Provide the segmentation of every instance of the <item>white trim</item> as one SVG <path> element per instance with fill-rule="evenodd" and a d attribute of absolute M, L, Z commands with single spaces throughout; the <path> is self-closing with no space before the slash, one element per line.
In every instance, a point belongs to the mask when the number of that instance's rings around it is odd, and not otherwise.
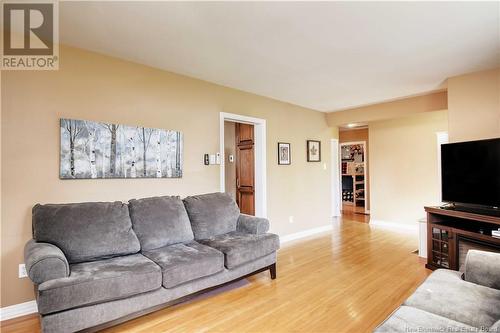
<path fill-rule="evenodd" d="M 309 229 L 295 233 L 282 236 L 280 234 L 280 243 L 282 244 L 295 240 L 303 238 L 320 233 L 326 232 L 331 230 L 333 229 L 333 225 L 331 222 L 330 224 L 323 226 L 318 227 Z"/>
<path fill-rule="evenodd" d="M 436 132 L 436 141 L 437 167 L 438 187 L 438 191 L 436 195 L 435 202 L 437 203 L 441 202 L 442 196 L 442 191 L 441 187 L 442 182 L 441 171 L 441 145 L 449 142 L 448 132 L 444 131 Z M 426 219 L 424 218 L 419 220 L 419 256 L 425 258 L 427 257 L 427 228 Z"/>
<path fill-rule="evenodd" d="M 441 145 L 449 142 L 448 132 L 436 132 L 437 148 L 437 158 L 438 178 L 438 182 L 439 186 L 437 202 L 441 202 L 442 197 L 441 188 L 442 181 L 441 178 Z"/>
<path fill-rule="evenodd" d="M 340 172 L 341 168 L 339 155 L 339 139 L 331 139 L 331 156 L 332 160 L 331 165 L 331 187 L 332 211 L 331 213 L 332 217 L 337 217 L 341 216 L 341 185 Z"/>
<path fill-rule="evenodd" d="M 348 141 L 350 142 L 346 142 L 340 143 L 340 146 L 355 145 L 365 144 L 366 146 L 366 141 Z"/>
<path fill-rule="evenodd" d="M 419 229 L 419 257 L 426 258 L 427 258 L 427 222 L 426 218 L 423 218 L 418 221 Z"/>
<path fill-rule="evenodd" d="M 30 301 L 9 306 L 0 308 L 0 321 L 11 319 L 22 316 L 38 312 L 36 301 L 32 300 L 34 301 Z"/>
<path fill-rule="evenodd" d="M 399 223 L 387 221 L 370 219 L 370 224 L 369 222 L 370 227 L 377 227 L 389 229 L 392 231 L 398 232 L 402 232 L 411 233 L 415 235 L 418 235 L 418 224 Z"/>
<path fill-rule="evenodd" d="M 225 192 L 225 166 L 224 143 L 224 121 L 253 124 L 254 125 L 255 141 L 255 215 L 261 217 L 267 217 L 267 179 L 266 146 L 266 120 L 262 119 L 235 114 L 230 113 L 220 112 L 220 154 L 221 158 L 220 171 L 220 192 Z"/>

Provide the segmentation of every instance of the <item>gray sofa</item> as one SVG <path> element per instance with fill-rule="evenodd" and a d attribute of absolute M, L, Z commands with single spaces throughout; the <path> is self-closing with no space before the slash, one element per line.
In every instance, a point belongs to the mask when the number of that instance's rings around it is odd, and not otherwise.
<path fill-rule="evenodd" d="M 374 332 L 500 332 L 500 253 L 487 252 L 474 250 L 470 250 L 467 254 L 464 273 L 450 270 L 440 269 L 434 271 L 414 293 L 387 319 L 377 328 Z"/>
<path fill-rule="evenodd" d="M 178 197 L 169 196 L 130 200 L 128 204 L 120 202 L 106 202 L 36 205 L 33 209 L 33 238 L 25 245 L 25 261 L 28 275 L 35 285 L 36 297 L 43 332 L 71 332 L 83 330 L 95 331 L 184 300 L 202 291 L 266 270 L 270 270 L 272 279 L 276 278 L 276 252 L 279 248 L 279 236 L 267 232 L 269 228 L 269 220 L 241 214 L 233 199 L 221 192 L 188 197 L 182 200 Z"/>

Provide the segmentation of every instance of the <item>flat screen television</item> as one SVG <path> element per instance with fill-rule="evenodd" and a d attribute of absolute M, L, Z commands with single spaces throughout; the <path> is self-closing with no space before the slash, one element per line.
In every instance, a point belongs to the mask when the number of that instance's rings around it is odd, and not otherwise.
<path fill-rule="evenodd" d="M 500 138 L 467 142 L 444 144 L 441 147 L 442 200 L 445 202 L 454 203 L 463 207 L 480 208 L 484 208 L 495 211 L 499 210 L 500 204 Z"/>

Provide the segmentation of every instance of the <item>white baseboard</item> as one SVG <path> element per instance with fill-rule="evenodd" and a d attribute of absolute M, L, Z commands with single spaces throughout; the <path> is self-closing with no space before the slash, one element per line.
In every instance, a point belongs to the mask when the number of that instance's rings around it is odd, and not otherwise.
<path fill-rule="evenodd" d="M 369 223 L 370 226 L 374 226 L 384 228 L 386 228 L 393 231 L 411 233 L 415 235 L 418 235 L 418 223 L 413 224 L 403 223 L 392 222 L 380 220 L 377 220 L 371 219 Z"/>
<path fill-rule="evenodd" d="M 0 308 L 0 321 L 11 319 L 22 316 L 38 312 L 36 301 L 32 300 L 34 301 L 30 301 L 9 306 Z"/>
<path fill-rule="evenodd" d="M 331 223 L 330 224 L 323 226 L 309 229 L 295 233 L 289 234 L 284 236 L 280 236 L 280 243 L 282 244 L 295 240 L 303 238 L 320 233 L 332 230 L 333 226 Z"/>

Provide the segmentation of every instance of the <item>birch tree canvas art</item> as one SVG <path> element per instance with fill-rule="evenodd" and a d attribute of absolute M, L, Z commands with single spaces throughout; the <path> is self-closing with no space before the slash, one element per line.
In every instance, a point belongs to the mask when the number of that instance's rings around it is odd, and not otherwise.
<path fill-rule="evenodd" d="M 90 121 L 69 119 L 60 119 L 60 128 L 61 143 L 60 152 L 60 179 L 69 179 L 114 178 L 178 178 L 182 177 L 182 158 L 183 142 L 182 133 L 177 131 L 102 123 Z"/>

